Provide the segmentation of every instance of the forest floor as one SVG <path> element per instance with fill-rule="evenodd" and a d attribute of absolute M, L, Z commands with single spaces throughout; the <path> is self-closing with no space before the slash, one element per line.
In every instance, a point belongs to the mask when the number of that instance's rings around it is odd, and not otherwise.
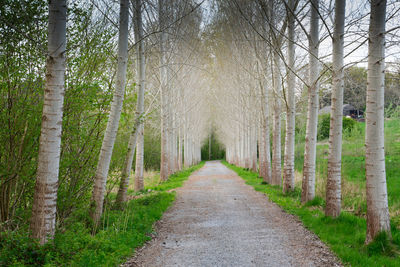
<path fill-rule="evenodd" d="M 275 204 L 269 201 L 264 194 L 257 192 L 235 173 L 218 161 L 209 162 L 201 169 L 192 174 L 182 187 L 178 189 L 175 203 L 163 216 L 156 226 L 156 234 L 152 240 L 136 252 L 135 256 L 123 266 L 294 266 L 341 266 L 340 262 L 323 242 L 314 234 L 307 230 L 295 216 L 286 213 Z"/>

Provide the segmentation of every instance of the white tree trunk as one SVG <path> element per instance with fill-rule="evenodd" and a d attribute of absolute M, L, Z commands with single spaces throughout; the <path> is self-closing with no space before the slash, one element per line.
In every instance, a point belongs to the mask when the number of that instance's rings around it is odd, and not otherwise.
<path fill-rule="evenodd" d="M 65 73 L 66 33 L 67 5 L 65 0 L 49 1 L 48 45 L 48 55 L 46 65 L 47 69 L 43 108 L 38 160 L 37 176 L 32 209 L 32 214 L 30 228 L 32 232 L 32 237 L 39 239 L 40 244 L 43 244 L 54 237 L 55 230 L 56 208 L 60 155 L 60 150 L 63 112 Z"/>
<path fill-rule="evenodd" d="M 137 66 L 139 82 L 139 88 L 137 106 L 136 117 L 140 118 L 138 127 L 137 140 L 136 156 L 135 175 L 135 181 L 134 185 L 135 191 L 139 191 L 144 189 L 144 182 L 143 178 L 144 168 L 144 103 L 145 81 L 145 60 L 143 35 L 142 14 L 142 0 L 136 0 L 136 12 L 135 39 L 139 42 L 137 52 L 138 58 L 138 62 Z"/>
<path fill-rule="evenodd" d="M 326 207 L 325 214 L 328 216 L 336 217 L 340 215 L 341 207 L 341 162 L 342 140 L 342 129 L 343 107 L 344 74 L 343 69 L 343 55 L 345 14 L 345 0 L 335 0 L 335 23 L 333 37 L 333 52 L 332 56 L 333 60 L 332 88 L 331 105 L 330 133 L 329 138 L 328 174 L 326 189 Z"/>
<path fill-rule="evenodd" d="M 293 13 L 295 12 L 295 5 L 294 0 L 289 0 L 289 7 L 292 11 L 287 12 L 288 20 L 288 65 L 289 69 L 287 73 L 287 91 L 286 120 L 285 150 L 284 163 L 284 175 L 283 192 L 288 192 L 294 190 L 295 183 L 294 174 L 294 160 L 295 138 L 295 96 L 294 92 L 295 86 L 295 77 L 293 71 L 294 71 L 295 51 L 294 43 L 295 41 L 295 21 Z"/>
<path fill-rule="evenodd" d="M 281 92 L 280 65 L 280 59 L 278 54 L 274 51 L 274 79 L 275 97 L 273 117 L 273 141 L 272 146 L 273 144 L 272 157 L 272 171 L 271 176 L 272 174 L 271 185 L 281 185 L 282 181 L 281 164 L 281 121 L 280 117 L 281 113 L 281 98 L 280 100 Z"/>
<path fill-rule="evenodd" d="M 264 156 L 263 160 L 263 168 L 264 172 L 262 177 L 265 182 L 271 183 L 272 181 L 271 168 L 271 161 L 270 140 L 270 128 L 269 107 L 269 99 L 270 93 L 268 88 L 269 87 L 265 85 L 264 90 L 265 90 L 263 98 L 263 103 L 264 107 L 263 112 L 263 127 L 262 132 L 263 130 L 263 135 L 262 137 L 264 146 L 263 149 Z"/>
<path fill-rule="evenodd" d="M 384 89 L 385 63 L 384 59 L 385 55 L 385 28 L 386 6 L 386 0 L 371 0 L 371 8 L 369 32 L 368 66 L 366 112 L 366 135 L 365 139 L 366 145 L 366 181 L 367 203 L 367 230 L 366 243 L 371 242 L 376 235 L 383 230 L 390 234 L 390 220 L 389 216 L 385 166 L 384 139 Z"/>
<path fill-rule="evenodd" d="M 108 173 L 113 149 L 117 133 L 123 103 L 125 88 L 127 63 L 128 59 L 128 36 L 129 14 L 129 0 L 120 0 L 120 24 L 118 50 L 118 64 L 116 86 L 111 107 L 109 118 L 106 129 L 99 157 L 99 159 L 95 175 L 95 181 L 92 198 L 94 209 L 90 211 L 93 220 L 96 226 L 97 225 L 102 214 L 104 197 Z"/>
<path fill-rule="evenodd" d="M 159 0 L 159 26 L 161 31 L 160 38 L 160 76 L 161 114 L 161 156 L 160 177 L 163 182 L 168 179 L 169 172 L 168 159 L 168 115 L 167 111 L 168 107 L 167 90 L 167 73 L 165 44 L 166 42 L 166 34 L 163 30 L 165 20 L 164 15 L 165 17 L 165 9 L 163 0 Z"/>
<path fill-rule="evenodd" d="M 178 143 L 179 141 L 178 146 L 178 170 L 182 170 L 182 160 L 183 162 L 182 153 L 182 148 L 183 150 L 182 144 L 183 140 L 182 135 L 182 128 L 183 127 L 179 126 L 178 139 Z"/>
<path fill-rule="evenodd" d="M 319 41 L 319 17 L 318 13 L 319 5 L 319 0 L 311 0 L 310 6 L 311 10 L 310 30 L 309 41 L 309 77 L 308 100 L 308 108 L 307 117 L 306 136 L 304 158 L 302 189 L 302 193 L 301 200 L 303 203 L 314 199 L 315 195 L 315 175 L 316 155 L 317 133 L 319 98 L 318 92 L 319 90 L 319 85 L 318 81 L 319 77 L 319 63 L 318 59 Z"/>

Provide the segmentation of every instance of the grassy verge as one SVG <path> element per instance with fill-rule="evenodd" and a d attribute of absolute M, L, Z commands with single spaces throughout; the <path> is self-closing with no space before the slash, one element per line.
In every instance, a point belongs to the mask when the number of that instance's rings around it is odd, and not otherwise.
<path fill-rule="evenodd" d="M 204 162 L 170 176 L 168 181 L 160 183 L 153 182 L 147 189 L 152 189 L 151 194 L 147 194 L 140 198 L 134 199 L 128 202 L 124 210 L 116 210 L 106 209 L 102 221 L 101 230 L 94 235 L 91 234 L 91 229 L 88 225 L 87 210 L 77 211 L 64 228 L 57 231 L 54 241 L 42 247 L 27 237 L 27 229 L 8 233 L 0 233 L 0 266 L 116 266 L 124 261 L 134 253 L 135 248 L 142 246 L 145 242 L 151 239 L 150 235 L 153 229 L 153 224 L 160 219 L 164 211 L 174 202 L 175 192 L 167 192 L 167 190 L 182 186 L 183 182 L 189 177 L 192 172 L 202 167 Z"/>
<path fill-rule="evenodd" d="M 265 193 L 269 199 L 277 204 L 287 212 L 295 215 L 299 217 L 305 226 L 319 236 L 319 238 L 329 246 L 343 262 L 345 265 L 358 266 L 400 266 L 400 259 L 397 251 L 400 244 L 400 231 L 393 226 L 392 231 L 393 242 L 389 242 L 384 236 L 367 246 L 364 245 L 366 230 L 366 222 L 364 218 L 345 212 L 338 218 L 334 219 L 325 216 L 323 211 L 324 205 L 324 200 L 318 197 L 312 202 L 302 205 L 300 201 L 300 190 L 298 187 L 292 194 L 284 195 L 280 187 L 263 184 L 262 179 L 258 177 L 258 174 L 230 164 L 222 162 L 228 167 L 234 171 L 256 190 Z"/>

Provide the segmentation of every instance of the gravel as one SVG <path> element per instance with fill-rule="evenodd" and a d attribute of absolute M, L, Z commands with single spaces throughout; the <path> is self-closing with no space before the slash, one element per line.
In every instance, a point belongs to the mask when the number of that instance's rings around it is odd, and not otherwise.
<path fill-rule="evenodd" d="M 123 266 L 245 266 L 342 266 L 340 262 L 323 242 L 315 235 L 306 229 L 297 218 L 284 212 L 275 204 L 270 202 L 264 194 L 256 191 L 233 172 L 217 161 L 207 162 L 203 168 L 191 175 L 182 188 L 177 189 L 177 198 L 174 204 L 156 225 L 156 234 L 152 240 L 136 252 L 135 256 L 127 262 Z"/>

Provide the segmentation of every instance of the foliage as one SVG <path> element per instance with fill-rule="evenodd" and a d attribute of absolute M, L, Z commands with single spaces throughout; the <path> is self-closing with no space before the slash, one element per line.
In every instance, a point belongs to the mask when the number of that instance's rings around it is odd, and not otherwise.
<path fill-rule="evenodd" d="M 87 224 L 90 220 L 86 209 L 75 210 L 66 222 L 63 228 L 58 229 L 54 241 L 43 246 L 39 246 L 37 242 L 29 238 L 26 231 L 3 232 L 0 236 L 0 266 L 7 266 L 12 265 L 23 266 L 27 265 L 42 266 L 116 266 L 133 254 L 135 248 L 139 247 L 152 238 L 150 236 L 154 222 L 161 218 L 162 214 L 172 203 L 176 193 L 167 191 L 180 186 L 190 176 L 192 172 L 202 167 L 205 162 L 172 175 L 167 181 L 145 188 L 152 189 L 151 193 L 143 194 L 139 197 L 129 201 L 126 205 L 124 210 L 112 210 L 110 201 L 105 208 L 100 231 L 93 235 Z"/>
<path fill-rule="evenodd" d="M 262 183 L 262 179 L 258 177 L 258 174 L 224 162 L 224 164 L 236 172 L 250 185 L 258 191 L 265 193 L 268 197 L 268 199 L 276 203 L 286 211 L 299 217 L 305 226 L 319 236 L 319 238 L 329 246 L 344 263 L 353 266 L 400 266 L 400 261 L 399 257 L 394 257 L 392 253 L 387 253 L 390 246 L 392 252 L 398 250 L 400 245 L 400 230 L 393 226 L 392 231 L 393 240 L 391 244 L 383 237 L 379 236 L 368 248 L 364 243 L 366 235 L 366 219 L 356 216 L 345 211 L 336 219 L 324 216 L 323 207 L 320 200 L 304 205 L 301 204 L 301 195 L 300 188 L 296 187 L 294 192 L 286 195 L 282 193 L 282 189 L 278 186 L 273 186 Z M 383 244 L 384 250 L 377 248 Z"/>
<path fill-rule="evenodd" d="M 324 114 L 319 116 L 318 129 L 317 136 L 318 140 L 323 140 L 329 138 L 330 124 L 330 114 Z M 354 127 L 356 123 L 356 121 L 350 118 L 344 117 L 343 116 L 343 121 L 342 123 L 343 127 L 343 131 L 344 133 L 351 132 Z"/>
<path fill-rule="evenodd" d="M 396 106 L 391 103 L 390 103 L 386 109 L 385 107 L 385 117 L 388 118 L 395 118 L 400 119 L 400 105 Z"/>
<path fill-rule="evenodd" d="M 41 116 L 44 80 L 44 65 L 45 59 L 43 50 L 46 43 L 47 9 L 47 3 L 43 1 L 18 1 L 14 0 L 3 2 L 0 6 L 0 122 L 0 228 L 13 228 L 27 220 L 25 210 L 29 210 L 29 206 L 31 202 L 35 176 L 41 120 Z M 26 35 L 30 37 L 28 41 Z"/>
<path fill-rule="evenodd" d="M 223 146 L 216 137 L 216 136 L 215 132 L 211 133 L 211 151 L 209 151 L 209 141 L 210 135 L 205 141 L 204 139 L 204 144 L 201 149 L 201 158 L 204 160 L 213 160 L 224 159 L 225 157 L 225 150 Z M 211 156 L 210 158 L 209 152 L 211 152 Z"/>
<path fill-rule="evenodd" d="M 352 66 L 344 69 L 344 97 L 345 103 L 349 103 L 359 110 L 365 110 L 366 104 L 367 73 L 367 68 L 356 66 Z M 385 107 L 391 106 L 395 108 L 400 105 L 400 86 L 399 71 L 391 72 L 388 67 L 385 72 Z M 329 62 L 324 68 L 322 72 L 323 73 L 320 91 L 320 106 L 328 106 L 331 102 L 331 98 L 332 70 L 326 68 L 332 66 Z"/>

